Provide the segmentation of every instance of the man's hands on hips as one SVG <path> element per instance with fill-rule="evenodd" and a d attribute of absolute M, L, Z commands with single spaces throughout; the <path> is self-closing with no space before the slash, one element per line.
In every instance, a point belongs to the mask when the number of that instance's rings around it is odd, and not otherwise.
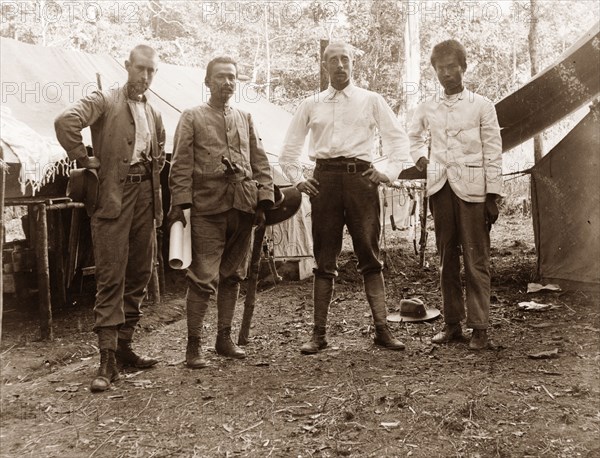
<path fill-rule="evenodd" d="M 184 214 L 184 208 L 180 205 L 176 205 L 171 207 L 171 208 L 167 215 L 167 223 L 169 230 L 173 224 L 178 221 L 182 222 L 183 226 L 186 227 L 186 222 Z"/>
<path fill-rule="evenodd" d="M 81 156 L 83 157 L 77 159 L 78 164 L 83 168 L 92 169 L 99 169 L 100 167 L 100 161 L 97 157 L 93 156 Z"/>
<path fill-rule="evenodd" d="M 296 187 L 299 191 L 304 193 L 311 197 L 315 196 L 319 194 L 318 185 L 319 187 L 319 183 L 315 178 L 311 178 L 297 184 Z"/>
<path fill-rule="evenodd" d="M 376 184 L 385 183 L 389 183 L 390 181 L 388 177 L 383 173 L 379 171 L 372 167 L 362 173 L 362 177 L 363 176 L 367 177 L 370 181 Z"/>
<path fill-rule="evenodd" d="M 497 203 L 498 194 L 486 194 L 485 211 L 485 215 L 486 223 L 488 230 L 491 230 L 492 225 L 497 221 L 499 215 L 499 211 Z"/>

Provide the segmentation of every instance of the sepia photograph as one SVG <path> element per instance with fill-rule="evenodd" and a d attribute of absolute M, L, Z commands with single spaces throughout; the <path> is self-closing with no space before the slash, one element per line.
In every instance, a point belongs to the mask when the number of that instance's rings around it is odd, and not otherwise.
<path fill-rule="evenodd" d="M 332 457 L 585 458 L 600 457 L 600 2 L 591 0 L 0 0 L 0 458 Z"/>

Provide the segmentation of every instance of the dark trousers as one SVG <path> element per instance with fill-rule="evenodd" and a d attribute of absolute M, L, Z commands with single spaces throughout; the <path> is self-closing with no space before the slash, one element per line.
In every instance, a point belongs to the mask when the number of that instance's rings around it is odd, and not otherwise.
<path fill-rule="evenodd" d="M 214 294 L 217 290 L 220 281 L 228 279 L 236 283 L 245 278 L 249 257 L 249 250 L 252 233 L 254 215 L 233 208 L 225 212 L 214 215 L 200 215 L 192 213 L 191 217 L 192 245 L 192 260 L 187 272 L 188 288 L 188 298 L 194 300 L 200 300 L 205 293 Z"/>
<path fill-rule="evenodd" d="M 380 219 L 380 207 L 378 187 L 359 172 L 351 173 L 344 171 L 324 171 L 317 168 L 314 173 L 314 177 L 319 183 L 319 194 L 311 198 L 313 250 L 317 266 L 314 272 L 317 277 L 332 278 L 337 277 L 337 258 L 341 252 L 344 226 L 346 225 L 351 236 L 355 253 L 358 259 L 358 269 L 363 276 L 370 273 L 382 272 L 382 264 L 379 259 Z"/>
<path fill-rule="evenodd" d="M 465 274 L 466 292 L 466 326 L 473 329 L 487 329 L 489 321 L 490 282 L 490 239 L 485 220 L 485 203 L 473 203 L 462 200 L 453 192 L 447 181 L 442 189 L 430 197 L 430 206 L 434 221 L 436 243 L 440 258 L 440 269 L 444 319 L 447 324 L 457 324 L 465 318 L 465 309 L 460 272 L 460 255 L 462 250 Z"/>
<path fill-rule="evenodd" d="M 147 286 L 151 278 L 155 240 L 155 231 L 153 215 L 153 197 L 151 179 L 138 183 L 125 183 L 121 213 L 117 219 L 91 218 L 92 237 L 94 248 L 96 285 L 97 289 L 95 307 L 95 330 L 102 327 L 117 326 L 119 338 L 131 340 L 135 328 L 142 314 L 140 307 L 146 292 Z"/>

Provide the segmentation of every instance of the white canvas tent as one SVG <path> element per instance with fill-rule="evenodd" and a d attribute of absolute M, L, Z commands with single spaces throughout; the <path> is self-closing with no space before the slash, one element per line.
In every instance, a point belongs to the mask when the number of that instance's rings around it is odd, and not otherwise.
<path fill-rule="evenodd" d="M 80 52 L 32 45 L 5 38 L 0 38 L 0 79 L 2 87 L 3 127 L 0 137 L 9 147 L 20 135 L 10 127 L 19 122 L 27 125 L 48 145 L 56 145 L 53 123 L 56 116 L 67 106 L 97 88 L 99 81 L 104 89 L 124 84 L 127 78 L 123 63 L 107 55 L 92 55 Z M 181 111 L 208 99 L 208 94 L 203 82 L 206 70 L 199 68 L 161 64 L 148 95 L 149 100 L 161 112 L 167 133 L 167 153 L 172 150 L 172 139 Z M 251 113 L 273 167 L 274 180 L 277 185 L 284 186 L 289 184 L 279 170 L 277 157 L 291 116 L 288 112 L 268 102 L 254 91 L 251 85 L 241 83 L 234 98 L 234 104 Z M 273 229 L 282 234 L 277 238 L 291 242 L 274 244 L 275 258 L 301 259 L 300 272 L 305 276 L 309 274 L 312 261 L 312 242 L 310 230 L 309 203 L 304 200 L 301 209 L 294 217 Z M 28 154 L 26 148 L 14 148 L 13 160 L 18 160 L 22 166 L 28 163 L 32 157 L 38 163 L 37 170 L 49 170 L 56 162 L 56 154 L 43 154 L 32 144 Z M 39 185 L 44 177 L 28 173 L 28 178 Z M 5 113 L 9 113 L 14 123 L 5 123 Z M 86 142 L 91 144 L 88 132 Z"/>

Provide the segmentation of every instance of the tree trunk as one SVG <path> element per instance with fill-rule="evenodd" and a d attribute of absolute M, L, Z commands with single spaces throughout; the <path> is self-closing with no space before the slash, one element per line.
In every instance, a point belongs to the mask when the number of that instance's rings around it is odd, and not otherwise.
<path fill-rule="evenodd" d="M 267 5 L 265 5 L 264 18 L 265 16 L 264 25 L 264 31 L 266 62 L 266 88 L 265 93 L 267 101 L 270 101 L 270 84 L 271 80 L 270 67 L 270 56 L 269 33 L 269 29 L 268 20 L 269 16 L 268 14 Z"/>
<path fill-rule="evenodd" d="M 539 19 L 539 5 L 538 0 L 530 0 L 530 7 L 531 11 L 530 20 L 530 26 L 528 36 L 528 43 L 531 68 L 531 76 L 535 76 L 539 70 L 539 37 L 537 28 Z M 534 136 L 534 163 L 538 163 L 543 156 L 543 144 L 542 135 L 540 134 Z"/>
<path fill-rule="evenodd" d="M 406 18 L 404 38 L 405 61 L 404 70 L 404 91 L 406 106 L 406 122 L 409 122 L 409 118 L 419 103 L 420 99 L 420 63 L 421 59 L 420 44 L 420 33 L 419 29 L 420 15 L 418 11 L 413 14 L 406 14 Z"/>
<path fill-rule="evenodd" d="M 320 53 L 319 64 L 320 86 L 320 91 L 324 91 L 328 88 L 329 82 L 329 76 L 325 70 L 322 64 L 324 56 L 324 52 L 329 43 L 329 39 L 320 39 Z"/>

